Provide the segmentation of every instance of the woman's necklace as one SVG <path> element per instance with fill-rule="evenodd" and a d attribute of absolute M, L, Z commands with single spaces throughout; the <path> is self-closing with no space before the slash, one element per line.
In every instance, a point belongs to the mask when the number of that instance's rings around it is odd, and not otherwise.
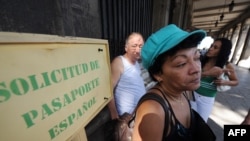
<path fill-rule="evenodd" d="M 169 99 L 180 104 L 180 105 L 184 105 L 182 95 L 181 95 L 178 97 L 173 96 L 170 94 L 166 94 L 166 93 L 162 86 L 160 84 L 159 86 L 162 90 L 164 93 L 163 94 L 168 97 L 169 97 Z"/>
<path fill-rule="evenodd" d="M 183 102 L 183 101 L 182 98 L 183 100 L 182 96 L 178 97 L 170 96 L 172 95 L 167 95 L 170 99 L 180 104 L 180 105 L 184 105 Z"/>

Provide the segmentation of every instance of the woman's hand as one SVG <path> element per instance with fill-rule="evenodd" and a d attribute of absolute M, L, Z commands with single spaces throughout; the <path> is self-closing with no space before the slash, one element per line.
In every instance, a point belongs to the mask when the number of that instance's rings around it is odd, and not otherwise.
<path fill-rule="evenodd" d="M 230 84 L 230 81 L 228 80 L 224 80 L 220 78 L 216 78 L 218 79 L 214 80 L 214 82 L 217 86 L 224 85 L 228 85 L 229 82 Z"/>

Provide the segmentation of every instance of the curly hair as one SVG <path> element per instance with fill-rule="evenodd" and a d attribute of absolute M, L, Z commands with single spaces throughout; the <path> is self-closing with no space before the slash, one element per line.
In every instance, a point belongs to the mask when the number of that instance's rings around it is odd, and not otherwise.
<path fill-rule="evenodd" d="M 221 68 L 225 67 L 223 66 L 227 64 L 229 57 L 229 56 L 231 52 L 232 47 L 232 43 L 229 39 L 225 38 L 219 38 L 214 41 L 220 41 L 221 43 L 221 47 L 219 52 L 217 58 L 215 66 L 217 66 Z M 205 55 L 203 59 L 201 61 L 202 67 L 206 64 L 209 58 Z"/>

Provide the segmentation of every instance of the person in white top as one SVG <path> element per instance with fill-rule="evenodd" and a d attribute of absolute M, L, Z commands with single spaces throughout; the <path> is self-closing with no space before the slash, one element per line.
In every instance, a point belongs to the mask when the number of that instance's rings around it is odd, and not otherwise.
<path fill-rule="evenodd" d="M 143 78 L 141 76 L 141 70 L 138 61 L 140 59 L 140 55 L 141 49 L 144 44 L 144 40 L 141 34 L 136 32 L 132 32 L 128 37 L 125 42 L 125 54 L 118 56 L 112 61 L 111 65 L 112 81 L 114 97 L 110 102 L 108 105 L 110 111 L 111 117 L 111 119 L 117 119 L 122 115 L 125 113 L 132 113 L 142 95 L 144 95 L 146 91 L 144 84 Z"/>

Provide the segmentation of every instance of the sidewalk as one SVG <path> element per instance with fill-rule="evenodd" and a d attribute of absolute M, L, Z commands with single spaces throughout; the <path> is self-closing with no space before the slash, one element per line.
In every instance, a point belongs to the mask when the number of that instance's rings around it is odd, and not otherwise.
<path fill-rule="evenodd" d="M 239 85 L 235 87 L 232 87 L 229 91 L 222 93 L 218 93 L 216 97 L 214 106 L 212 112 L 208 121 L 209 126 L 210 126 L 216 135 L 217 139 L 217 141 L 223 141 L 224 139 L 224 125 L 233 124 L 240 124 L 243 120 L 247 112 L 250 107 L 250 85 L 249 87 L 250 81 L 250 72 L 248 69 L 235 66 L 235 67 L 239 81 Z"/>

